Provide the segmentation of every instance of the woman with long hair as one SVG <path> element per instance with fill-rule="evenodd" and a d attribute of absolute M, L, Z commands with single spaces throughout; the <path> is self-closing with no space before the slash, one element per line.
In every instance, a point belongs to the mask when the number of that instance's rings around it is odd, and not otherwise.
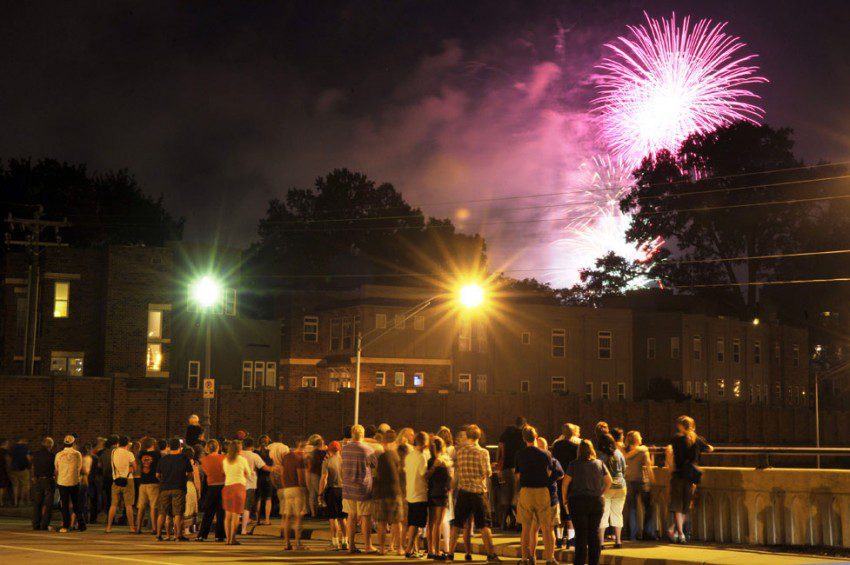
<path fill-rule="evenodd" d="M 592 442 L 584 438 L 580 443 L 576 459 L 569 463 L 563 479 L 563 499 L 564 505 L 572 520 L 575 530 L 575 553 L 574 564 L 579 565 L 598 565 L 601 552 L 601 542 L 598 530 L 604 508 L 603 494 L 611 487 L 612 480 L 607 468 L 597 457 Z"/>
<path fill-rule="evenodd" d="M 621 538 L 622 528 L 624 523 L 623 516 L 623 511 L 626 499 L 627 491 L 625 476 L 626 461 L 615 440 L 611 434 L 602 434 L 599 440 L 599 448 L 600 458 L 611 475 L 612 483 L 604 495 L 604 509 L 599 528 L 600 540 L 604 539 L 604 533 L 609 525 L 614 528 L 615 548 L 622 547 Z"/>
<path fill-rule="evenodd" d="M 671 472 L 669 509 L 674 515 L 674 520 L 667 532 L 671 542 L 678 543 L 686 543 L 687 539 L 684 530 L 684 524 L 690 509 L 697 486 L 701 480 L 702 472 L 699 467 L 699 457 L 702 452 L 713 452 L 713 447 L 706 442 L 704 438 L 697 436 L 695 422 L 691 417 L 684 415 L 676 419 L 677 433 L 666 448 L 667 464 Z"/>
<path fill-rule="evenodd" d="M 628 518 L 629 538 L 633 541 L 637 540 L 638 534 L 641 530 L 638 523 L 637 507 L 640 500 L 644 510 L 642 539 L 646 541 L 655 538 L 653 514 L 653 509 L 651 503 L 651 486 L 654 479 L 653 461 L 647 447 L 642 444 L 642 437 L 639 431 L 632 430 L 627 433 L 625 439 L 625 451 L 626 467 L 625 476 L 627 485 L 626 508 L 626 514 Z"/>
<path fill-rule="evenodd" d="M 439 436 L 435 436 L 431 443 L 431 457 L 428 462 L 428 470 L 426 474 L 428 482 L 428 509 L 429 517 L 427 529 L 428 559 L 444 559 L 444 554 L 440 554 L 441 548 L 440 543 L 444 518 L 449 503 L 452 478 L 450 469 L 452 464 L 451 460 L 447 455 L 445 441 Z"/>
<path fill-rule="evenodd" d="M 225 520 L 226 545 L 240 545 L 235 536 L 238 530 L 240 517 L 245 510 L 247 481 L 251 472 L 247 460 L 241 456 L 242 442 L 235 440 L 230 442 L 223 464 L 225 475 L 225 484 L 222 494 L 223 505 L 226 513 Z"/>

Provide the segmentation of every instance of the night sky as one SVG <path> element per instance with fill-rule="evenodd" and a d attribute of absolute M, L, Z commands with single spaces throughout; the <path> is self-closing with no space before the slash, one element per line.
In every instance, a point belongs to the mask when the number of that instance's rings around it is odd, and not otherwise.
<path fill-rule="evenodd" d="M 771 83 L 757 87 L 769 125 L 795 128 L 798 152 L 808 162 L 850 160 L 850 1 L 570 2 L 485 1 L 347 2 L 4 2 L 0 22 L 0 51 L 4 79 L 0 85 L 0 158 L 33 156 L 87 163 L 92 170 L 129 168 L 150 195 L 164 194 L 167 208 L 188 218 L 186 238 L 198 240 L 214 233 L 232 246 L 250 243 L 267 202 L 293 186 L 305 187 L 335 167 L 348 167 L 395 185 L 410 202 L 432 215 L 451 218 L 469 232 L 478 229 L 489 239 L 492 265 L 562 283 L 574 276 L 568 271 L 543 271 L 573 265 L 548 245 L 557 237 L 558 221 L 557 210 L 516 210 L 558 198 L 447 205 L 447 201 L 563 191 L 581 162 L 600 151 L 589 111 L 594 67 L 605 54 L 603 44 L 643 21 L 643 9 L 653 16 L 687 15 L 730 21 L 728 31 L 741 37 Z"/>

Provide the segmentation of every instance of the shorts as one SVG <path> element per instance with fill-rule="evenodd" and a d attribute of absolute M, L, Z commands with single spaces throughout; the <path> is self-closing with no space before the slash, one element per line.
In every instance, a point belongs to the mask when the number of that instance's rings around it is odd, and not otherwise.
<path fill-rule="evenodd" d="M 23 469 L 21 470 L 11 470 L 8 472 L 11 486 L 15 492 L 21 492 L 29 489 L 30 479 L 30 469 Z"/>
<path fill-rule="evenodd" d="M 303 516 L 306 512 L 306 489 L 303 487 L 287 487 L 278 491 L 280 499 L 280 511 L 282 516 Z"/>
<path fill-rule="evenodd" d="M 444 508 L 448 506 L 448 496 L 432 496 L 434 497 L 429 496 L 428 501 L 428 507 L 442 507 Z"/>
<path fill-rule="evenodd" d="M 158 501 L 160 489 L 160 485 L 156 482 L 151 484 L 140 484 L 137 502 L 137 508 L 139 511 L 143 510 L 149 506 L 154 510 L 158 510 Z"/>
<path fill-rule="evenodd" d="M 225 511 L 231 513 L 242 514 L 246 507 L 246 490 L 245 485 L 236 483 L 238 484 L 226 485 L 222 491 L 222 504 Z"/>
<path fill-rule="evenodd" d="M 553 527 L 558 506 L 551 506 L 551 496 L 548 487 L 536 488 L 522 487 L 519 492 L 517 510 L 517 521 L 525 527 L 530 527 L 535 520 L 543 527 Z"/>
<path fill-rule="evenodd" d="M 270 479 L 266 477 L 267 478 L 258 478 L 257 490 L 255 495 L 257 500 L 262 501 L 270 500 L 274 493 L 275 489 L 274 489 Z"/>
<path fill-rule="evenodd" d="M 120 500 L 123 500 L 125 508 L 129 509 L 135 504 L 135 487 L 133 478 L 128 478 L 127 485 L 122 487 L 118 486 L 113 482 L 111 486 L 111 505 L 117 507 L 118 507 Z"/>
<path fill-rule="evenodd" d="M 249 510 L 253 510 L 255 506 L 256 494 L 256 488 L 246 489 L 245 508 Z"/>
<path fill-rule="evenodd" d="M 695 490 L 696 485 L 674 474 L 670 478 L 669 493 L 670 497 L 668 509 L 672 512 L 687 514 L 689 512 Z"/>
<path fill-rule="evenodd" d="M 158 511 L 165 516 L 170 517 L 183 517 L 186 505 L 186 492 L 176 489 L 169 490 L 161 490 L 159 494 L 158 505 Z"/>
<path fill-rule="evenodd" d="M 401 497 L 387 499 L 373 499 L 373 516 L 376 521 L 391 524 L 402 522 L 404 515 L 404 504 Z"/>
<path fill-rule="evenodd" d="M 471 517 L 473 519 L 476 527 L 481 528 L 489 528 L 491 524 L 489 502 L 486 493 L 475 493 L 459 489 L 454 512 L 455 517 L 452 523 L 453 527 L 462 528 Z"/>
<path fill-rule="evenodd" d="M 408 526 L 424 528 L 427 524 L 428 512 L 427 510 L 428 506 L 427 502 L 408 503 L 408 511 L 407 520 Z"/>
<path fill-rule="evenodd" d="M 323 495 L 326 506 L 326 510 L 327 518 L 332 519 L 344 519 L 347 515 L 343 511 L 342 488 L 326 488 Z"/>
<path fill-rule="evenodd" d="M 626 488 L 611 488 L 603 494 L 604 506 L 603 515 L 600 524 L 600 529 L 609 526 L 622 528 L 624 524 L 623 513 L 627 492 Z"/>
<path fill-rule="evenodd" d="M 371 516 L 372 512 L 372 500 L 358 501 L 347 499 L 343 499 L 343 510 L 347 516 L 356 516 L 358 517 Z"/>

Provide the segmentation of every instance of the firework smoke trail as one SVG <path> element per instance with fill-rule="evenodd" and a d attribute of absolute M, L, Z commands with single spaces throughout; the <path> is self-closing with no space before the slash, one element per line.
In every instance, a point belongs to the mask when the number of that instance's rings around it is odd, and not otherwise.
<path fill-rule="evenodd" d="M 751 62 L 757 55 L 741 55 L 744 43 L 724 31 L 727 24 L 704 19 L 692 27 L 688 16 L 677 26 L 675 12 L 670 19 L 652 19 L 645 13 L 647 25 L 627 26 L 632 34 L 606 46 L 614 52 L 598 66 L 603 71 L 597 79 L 598 96 L 593 102 L 601 127 L 600 137 L 614 154 L 633 164 L 663 149 L 675 151 L 690 134 L 710 132 L 733 121 L 743 120 L 755 123 L 763 116 L 763 110 L 749 101 L 760 98 L 749 89 L 751 85 L 768 82 Z"/>

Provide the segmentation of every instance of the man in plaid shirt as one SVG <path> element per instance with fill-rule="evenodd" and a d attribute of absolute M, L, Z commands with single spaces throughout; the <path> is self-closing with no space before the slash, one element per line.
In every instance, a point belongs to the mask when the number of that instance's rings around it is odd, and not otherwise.
<path fill-rule="evenodd" d="M 475 526 L 480 528 L 481 535 L 487 554 L 487 562 L 501 562 L 495 554 L 490 527 L 490 511 L 487 496 L 487 483 L 491 474 L 490 457 L 488 451 L 477 444 L 482 434 L 478 425 L 470 425 L 466 432 L 468 443 L 459 449 L 456 454 L 455 473 L 458 491 L 452 526 L 449 560 L 453 560 L 459 534 L 470 519 L 474 521 Z"/>

